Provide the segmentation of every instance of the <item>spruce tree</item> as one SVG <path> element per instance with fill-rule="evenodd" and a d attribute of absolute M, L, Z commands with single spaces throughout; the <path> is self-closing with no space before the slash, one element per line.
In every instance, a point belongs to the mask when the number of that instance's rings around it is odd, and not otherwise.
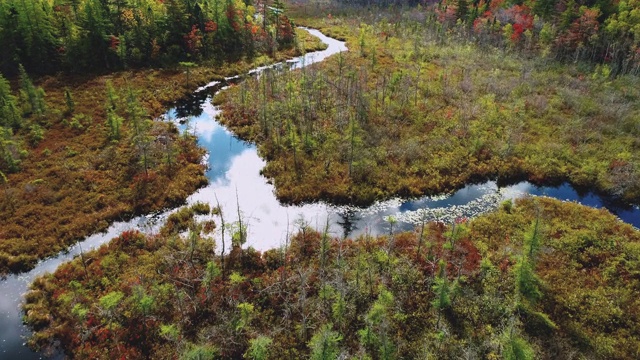
<path fill-rule="evenodd" d="M 17 101 L 16 96 L 12 95 L 10 86 L 8 81 L 0 74 L 0 126 L 15 129 L 22 127 L 23 123 L 17 108 Z"/>

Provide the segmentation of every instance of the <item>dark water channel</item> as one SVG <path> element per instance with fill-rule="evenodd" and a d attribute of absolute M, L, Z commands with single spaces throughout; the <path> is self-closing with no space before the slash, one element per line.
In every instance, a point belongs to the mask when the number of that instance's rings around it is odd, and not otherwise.
<path fill-rule="evenodd" d="M 238 205 L 248 226 L 248 240 L 246 245 L 261 250 L 282 246 L 290 233 L 303 223 L 322 229 L 328 220 L 331 233 L 336 236 L 357 236 L 364 233 L 376 234 L 388 232 L 388 216 L 392 216 L 398 221 L 396 229 L 410 229 L 423 219 L 449 222 L 461 217 L 472 217 L 493 209 L 506 199 L 530 195 L 552 197 L 563 200 L 574 201 L 597 208 L 605 207 L 624 221 L 640 228 L 640 212 L 639 208 L 616 204 L 613 200 L 590 193 L 579 193 L 567 184 L 556 187 L 538 187 L 526 182 L 499 188 L 495 182 L 467 186 L 453 194 L 409 200 L 393 199 L 377 203 L 367 208 L 329 205 L 321 202 L 299 206 L 282 206 L 274 196 L 274 188 L 259 174 L 265 162 L 258 156 L 255 145 L 239 140 L 215 119 L 220 110 L 210 102 L 212 94 L 241 79 L 233 77 L 221 82 L 213 82 L 199 89 L 190 97 L 178 103 L 164 115 L 165 121 L 175 121 L 181 129 L 195 133 L 198 137 L 200 145 L 207 149 L 208 176 L 210 184 L 188 197 L 189 204 L 199 201 L 215 204 L 219 202 L 226 215 L 224 220 L 236 222 Z M 39 263 L 37 267 L 28 273 L 9 276 L 0 282 L 0 359 L 37 359 L 43 357 L 23 346 L 29 331 L 22 324 L 20 306 L 23 294 L 36 276 L 56 270 L 57 266 L 84 251 L 97 247 L 126 230 L 137 229 L 146 232 L 156 232 L 173 209 L 162 213 L 138 217 L 126 222 L 114 223 L 107 232 L 92 235 L 63 253 Z M 327 37 L 316 30 L 309 31 L 329 45 L 326 50 L 312 53 L 277 66 L 277 68 L 298 68 L 322 60 L 331 55 L 347 50 L 344 43 Z M 270 67 L 262 67 L 250 73 L 258 74 Z"/>

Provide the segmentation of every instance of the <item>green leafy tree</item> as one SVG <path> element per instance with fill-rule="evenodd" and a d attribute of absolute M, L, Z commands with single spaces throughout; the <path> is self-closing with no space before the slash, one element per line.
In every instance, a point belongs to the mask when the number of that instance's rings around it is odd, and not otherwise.
<path fill-rule="evenodd" d="M 103 5 L 100 0 L 87 0 L 84 4 L 84 11 L 80 14 L 79 19 L 80 26 L 85 30 L 82 34 L 79 40 L 82 54 L 80 60 L 85 62 L 86 66 L 90 68 L 95 68 L 100 66 L 111 68 L 113 64 L 109 57 L 109 42 L 112 24 L 109 21 Z"/>
<path fill-rule="evenodd" d="M 70 115 L 74 113 L 75 109 L 75 103 L 72 96 L 71 91 L 67 88 L 64 93 L 65 98 L 65 102 L 67 109 L 66 108 L 66 113 Z"/>
<path fill-rule="evenodd" d="M 240 331 L 248 327 L 253 318 L 255 314 L 255 309 L 253 304 L 247 303 L 241 303 L 236 306 L 239 312 L 239 317 L 236 323 L 235 330 Z"/>
<path fill-rule="evenodd" d="M 3 2 L 3 6 L 0 10 L 4 10 L 0 15 L 0 42 L 4 45 L 12 47 L 3 47 L 3 52 L 7 53 L 6 57 L 2 56 L 4 64 L 4 70 L 14 74 L 18 63 L 24 64 L 30 71 L 44 73 L 52 71 L 59 65 L 58 44 L 52 9 L 50 1 L 32 0 L 8 0 Z"/>
<path fill-rule="evenodd" d="M 175 324 L 161 324 L 159 334 L 160 332 L 160 336 L 168 340 L 173 342 L 177 342 L 180 337 L 180 332 L 178 328 Z"/>
<path fill-rule="evenodd" d="M 535 273 L 533 265 L 527 256 L 520 256 L 514 268 L 514 270 L 516 281 L 516 290 L 518 294 L 531 303 L 537 302 L 542 296 L 542 294 L 539 288 L 539 279 Z"/>
<path fill-rule="evenodd" d="M 121 302 L 124 297 L 124 293 L 117 291 L 108 293 L 99 299 L 99 303 L 102 310 L 109 316 L 113 316 Z"/>
<path fill-rule="evenodd" d="M 525 234 L 524 245 L 524 252 L 518 259 L 514 267 L 516 283 L 516 292 L 531 304 L 535 303 L 542 297 L 542 293 L 540 289 L 540 280 L 535 271 L 535 260 L 541 245 L 541 232 L 539 218 L 532 223 L 530 230 Z"/>
<path fill-rule="evenodd" d="M 508 360 L 531 360 L 535 359 L 535 352 L 531 345 L 523 338 L 517 334 L 516 330 L 512 327 L 508 327 L 502 334 L 500 338 L 500 343 L 502 350 L 503 359 Z"/>
<path fill-rule="evenodd" d="M 391 338 L 390 330 L 393 313 L 393 308 L 395 299 L 392 293 L 385 288 L 381 288 L 378 297 L 366 315 L 365 319 L 366 327 L 358 331 L 360 342 L 364 348 L 373 353 L 377 354 L 378 358 L 387 360 L 395 358 L 395 346 Z"/>
<path fill-rule="evenodd" d="M 151 121 L 147 119 L 145 110 L 139 102 L 137 97 L 132 88 L 129 87 L 126 100 L 127 108 L 127 119 L 132 129 L 131 140 L 132 144 L 137 148 L 141 163 L 146 175 L 151 165 L 149 152 L 150 150 L 151 139 L 149 135 L 149 131 L 151 126 Z"/>
<path fill-rule="evenodd" d="M 121 325 L 118 320 L 119 308 L 124 297 L 123 293 L 119 291 L 112 291 L 100 298 L 98 302 L 104 318 L 106 327 L 114 333 L 114 341 L 119 354 L 121 357 L 121 352 L 119 346 L 119 329 Z"/>
<path fill-rule="evenodd" d="M 204 344 L 204 345 L 189 344 L 186 349 L 182 352 L 180 356 L 180 360 L 213 360 L 217 358 L 219 353 L 217 348 L 211 345 Z"/>
<path fill-rule="evenodd" d="M 23 158 L 26 154 L 19 141 L 15 139 L 11 128 L 0 127 L 0 169 L 8 173 L 15 172 L 19 170 L 22 156 Z"/>
<path fill-rule="evenodd" d="M 432 302 L 432 304 L 437 310 L 442 311 L 451 307 L 451 285 L 446 275 L 446 263 L 444 260 L 440 260 L 439 265 L 439 271 L 434 281 L 434 285 L 431 287 L 435 294 L 435 298 Z"/>
<path fill-rule="evenodd" d="M 106 122 L 109 133 L 109 138 L 112 140 L 119 140 L 121 136 L 121 128 L 124 119 L 117 113 L 118 107 L 118 103 L 119 97 L 110 80 L 106 81 L 106 98 L 105 107 L 107 114 L 107 118 Z"/>
<path fill-rule="evenodd" d="M 107 124 L 109 132 L 109 138 L 116 141 L 120 139 L 121 135 L 121 127 L 123 122 L 123 118 L 118 115 L 114 110 L 108 109 L 107 112 Z"/>

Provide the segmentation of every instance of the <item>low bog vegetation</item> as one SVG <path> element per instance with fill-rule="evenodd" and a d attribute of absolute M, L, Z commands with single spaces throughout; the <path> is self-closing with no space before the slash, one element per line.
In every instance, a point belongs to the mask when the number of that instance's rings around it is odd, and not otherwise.
<path fill-rule="evenodd" d="M 429 17 L 429 10 L 413 9 L 379 14 L 317 17 L 301 20 L 336 36 L 346 38 L 350 51 L 304 70 L 270 75 L 247 81 L 223 94 L 223 122 L 242 137 L 257 142 L 261 155 L 268 160 L 263 174 L 273 180 L 279 199 L 293 203 L 325 199 L 340 203 L 353 202 L 363 204 L 394 195 L 415 196 L 453 190 L 470 182 L 496 178 L 503 180 L 528 180 L 542 185 L 569 181 L 574 185 L 610 193 L 632 202 L 640 202 L 640 122 L 638 78 L 630 75 L 611 78 L 607 66 L 572 65 L 529 54 L 509 46 L 480 45 L 456 31 L 446 31 L 438 20 Z"/>
<path fill-rule="evenodd" d="M 194 137 L 187 134 L 181 135 L 173 124 L 151 120 L 162 114 L 171 103 L 185 96 L 199 85 L 234 74 L 243 73 L 256 66 L 298 55 L 301 51 L 321 49 L 324 45 L 304 31 L 298 31 L 298 47 L 277 52 L 274 56 L 256 56 L 212 68 L 189 63 L 177 69 L 128 71 L 100 76 L 61 76 L 40 78 L 34 86 L 25 71 L 14 84 L 0 77 L 0 187 L 0 274 L 25 271 L 33 267 L 37 260 L 54 254 L 92 233 L 104 230 L 110 222 L 180 204 L 199 187 L 207 183 L 201 162 L 203 150 L 199 148 Z"/>
<path fill-rule="evenodd" d="M 217 358 L 282 359 L 303 358 L 332 359 L 339 355 L 349 358 L 472 358 L 543 359 L 578 357 L 616 359 L 634 359 L 640 351 L 640 304 L 636 295 L 640 288 L 640 233 L 605 211 L 545 198 L 531 198 L 505 204 L 501 209 L 472 220 L 460 219 L 450 226 L 431 222 L 411 232 L 345 239 L 333 238 L 329 233 L 313 231 L 302 220 L 288 247 L 261 252 L 236 246 L 222 259 L 208 227 L 183 217 L 190 212 L 204 213 L 205 207 L 187 210 L 175 217 L 190 229 L 186 234 L 172 226 L 154 237 L 127 231 L 107 245 L 61 266 L 57 271 L 34 281 L 25 306 L 27 323 L 36 331 L 29 344 L 42 351 L 58 341 L 66 352 L 77 358 L 106 358 L 114 355 L 130 358 Z M 198 219 L 220 224 L 220 209 L 213 209 L 212 214 Z"/>

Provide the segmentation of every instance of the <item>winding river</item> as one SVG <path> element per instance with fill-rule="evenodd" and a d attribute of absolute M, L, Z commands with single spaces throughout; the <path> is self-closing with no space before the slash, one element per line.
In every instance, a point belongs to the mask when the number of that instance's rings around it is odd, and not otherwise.
<path fill-rule="evenodd" d="M 249 224 L 247 246 L 265 250 L 283 245 L 287 235 L 303 222 L 320 229 L 328 220 L 333 236 L 355 236 L 365 233 L 376 234 L 388 231 L 387 217 L 391 215 L 398 219 L 398 229 L 409 229 L 424 219 L 449 222 L 459 217 L 471 217 L 495 208 L 503 200 L 527 195 L 548 196 L 569 201 L 576 201 L 592 207 L 605 207 L 624 221 L 640 228 L 640 209 L 616 204 L 614 200 L 591 193 L 579 193 L 567 184 L 557 187 L 538 187 L 526 182 L 499 188 L 495 182 L 469 185 L 453 194 L 415 199 L 392 199 L 377 203 L 365 209 L 346 206 L 339 207 L 321 203 L 298 206 L 282 206 L 275 197 L 273 187 L 259 174 L 265 163 L 258 155 L 255 145 L 239 140 L 215 119 L 220 110 L 211 104 L 211 97 L 230 83 L 240 81 L 240 77 L 232 77 L 223 82 L 213 82 L 200 88 L 190 97 L 178 103 L 163 116 L 166 121 L 174 121 L 185 131 L 195 132 L 201 145 L 207 149 L 209 185 L 193 194 L 186 200 L 190 204 L 199 201 L 213 203 L 219 202 L 229 221 L 236 221 L 235 215 L 239 205 L 245 222 Z M 55 270 L 59 264 L 69 260 L 80 253 L 99 246 L 126 230 L 137 229 L 146 232 L 156 232 L 168 215 L 176 209 L 161 213 L 138 217 L 126 222 L 118 222 L 111 225 L 106 232 L 92 235 L 65 252 L 41 262 L 30 272 L 12 276 L 0 281 L 0 358 L 25 360 L 44 358 L 42 354 L 35 353 L 23 345 L 30 331 L 22 324 L 20 306 L 23 294 L 36 276 Z M 331 55 L 347 50 L 345 43 L 325 36 L 317 30 L 307 29 L 311 34 L 319 38 L 329 46 L 326 50 L 314 52 L 286 62 L 254 69 L 251 75 L 275 68 L 299 68 L 322 60 Z"/>

